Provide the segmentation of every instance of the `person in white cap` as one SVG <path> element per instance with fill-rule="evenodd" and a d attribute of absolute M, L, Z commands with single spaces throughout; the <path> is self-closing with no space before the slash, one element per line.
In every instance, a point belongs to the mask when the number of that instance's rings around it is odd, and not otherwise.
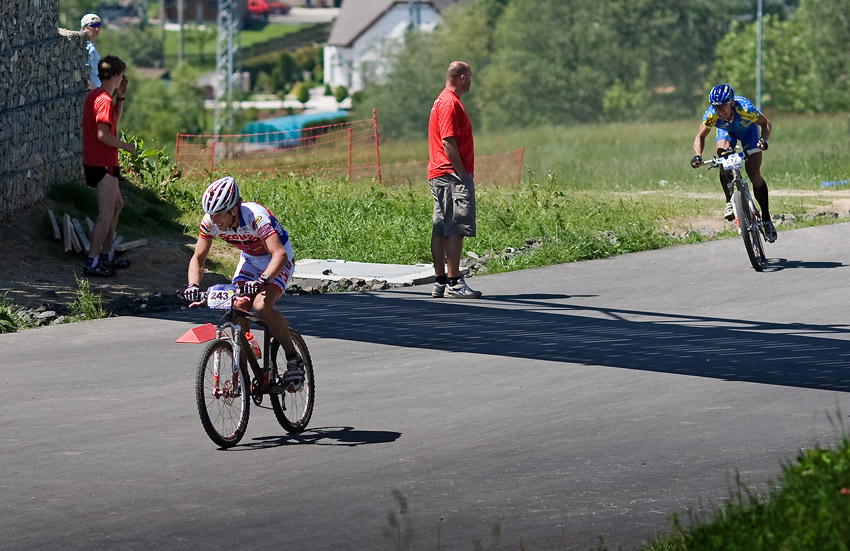
<path fill-rule="evenodd" d="M 98 76 L 98 64 L 100 57 L 95 47 L 94 43 L 99 36 L 101 24 L 100 16 L 90 13 L 83 16 L 81 20 L 81 29 L 87 36 L 88 40 L 86 48 L 89 55 L 89 59 L 86 65 L 89 69 L 90 90 L 101 86 L 101 82 Z"/>

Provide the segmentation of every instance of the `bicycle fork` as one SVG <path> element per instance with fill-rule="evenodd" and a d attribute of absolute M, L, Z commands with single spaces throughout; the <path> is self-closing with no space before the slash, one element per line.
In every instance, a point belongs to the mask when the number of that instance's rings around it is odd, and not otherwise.
<path fill-rule="evenodd" d="M 240 348 L 238 343 L 238 339 L 233 339 L 232 343 L 233 347 L 231 366 L 230 389 L 227 388 L 227 383 L 221 384 L 220 377 L 222 366 L 222 351 L 218 350 L 214 353 L 213 360 L 213 394 L 215 398 L 228 397 L 237 397 L 241 392 L 241 386 L 239 383 L 239 360 Z M 218 329 L 217 334 L 218 339 L 222 338 L 223 332 Z"/>
<path fill-rule="evenodd" d="M 740 193 L 745 200 L 745 205 L 749 212 L 749 216 L 744 217 L 744 213 L 739 212 L 737 201 L 731 200 L 735 217 L 735 222 L 739 235 L 744 231 L 751 231 L 753 224 L 761 232 L 760 217 L 752 198 L 749 192 L 746 179 L 741 178 L 740 182 L 733 180 L 729 185 L 732 192 L 733 200 L 735 191 Z M 741 220 L 746 220 L 749 219 L 750 226 L 746 227 L 741 227 Z"/>

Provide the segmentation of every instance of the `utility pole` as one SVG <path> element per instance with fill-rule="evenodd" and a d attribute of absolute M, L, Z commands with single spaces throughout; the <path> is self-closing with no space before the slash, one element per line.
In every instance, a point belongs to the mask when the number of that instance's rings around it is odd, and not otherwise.
<path fill-rule="evenodd" d="M 757 41 L 756 64 L 756 109 L 760 111 L 761 109 L 762 85 L 762 21 L 763 17 L 762 0 L 757 0 Z"/>
<path fill-rule="evenodd" d="M 177 61 L 178 65 L 183 62 L 184 58 L 184 0 L 177 0 L 178 31 L 178 40 Z"/>
<path fill-rule="evenodd" d="M 218 0 L 216 59 L 216 69 L 215 73 L 216 81 L 215 92 L 214 137 L 216 142 L 223 128 L 229 128 L 233 121 L 233 89 L 235 77 L 234 64 L 238 48 L 238 24 L 240 7 L 238 0 Z"/>

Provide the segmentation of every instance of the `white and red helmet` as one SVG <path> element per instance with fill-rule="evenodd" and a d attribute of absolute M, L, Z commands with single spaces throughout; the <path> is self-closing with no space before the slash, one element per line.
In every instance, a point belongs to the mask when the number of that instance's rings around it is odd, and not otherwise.
<path fill-rule="evenodd" d="M 239 199 L 239 191 L 237 185 L 232 177 L 227 176 L 217 180 L 208 186 L 203 195 L 202 202 L 202 206 L 205 213 L 214 214 L 230 210 L 236 205 Z"/>

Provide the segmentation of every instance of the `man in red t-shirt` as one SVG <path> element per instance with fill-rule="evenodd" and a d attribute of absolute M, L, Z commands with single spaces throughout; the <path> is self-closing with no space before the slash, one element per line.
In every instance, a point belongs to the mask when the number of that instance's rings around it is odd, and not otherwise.
<path fill-rule="evenodd" d="M 117 139 L 117 126 L 123 112 L 123 104 L 127 88 L 126 67 L 123 61 L 114 56 L 106 56 L 98 62 L 98 72 L 102 84 L 87 94 L 85 101 L 82 126 L 83 166 L 87 185 L 96 188 L 98 203 L 98 213 L 92 232 L 89 252 L 84 265 L 84 274 L 90 276 L 109 277 L 115 275 L 115 269 L 129 267 L 129 260 L 115 260 L 112 243 L 120 211 L 123 205 L 119 187 L 119 148 L 135 154 L 135 146 Z"/>
<path fill-rule="evenodd" d="M 479 298 L 482 292 L 473 290 L 467 285 L 460 271 L 460 261 L 464 236 L 474 237 L 476 233 L 474 183 L 474 146 L 471 125 L 459 97 L 470 90 L 471 70 L 467 62 L 455 61 L 448 66 L 445 88 L 435 100 L 430 113 L 428 130 L 429 158 L 427 172 L 434 200 L 433 206 L 431 248 L 435 272 L 435 281 L 432 293 L 433 297 L 468 298 Z"/>

